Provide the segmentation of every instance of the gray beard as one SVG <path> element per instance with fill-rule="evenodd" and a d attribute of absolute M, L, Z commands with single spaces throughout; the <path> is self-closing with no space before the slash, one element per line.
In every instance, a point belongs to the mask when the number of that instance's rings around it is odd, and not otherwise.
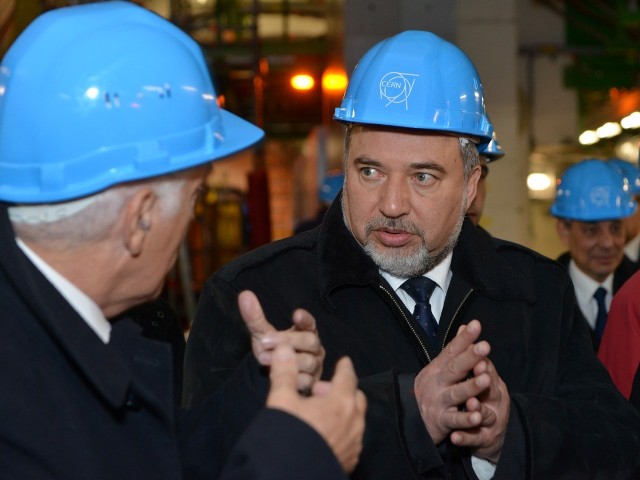
<path fill-rule="evenodd" d="M 424 230 L 419 226 L 405 218 L 391 219 L 384 217 L 380 217 L 367 222 L 365 226 L 365 241 L 363 248 L 365 252 L 381 270 L 400 278 L 410 278 L 420 276 L 431 270 L 443 261 L 454 249 L 462 227 L 465 213 L 463 208 L 445 246 L 438 253 L 431 253 L 427 245 Z M 368 240 L 370 232 L 381 228 L 398 229 L 418 235 L 421 239 L 420 244 L 414 252 L 407 252 L 405 248 L 391 248 L 387 247 L 380 250 L 378 245 Z M 350 228 L 348 223 L 343 209 L 345 224 Z M 462 205 L 466 205 L 466 191 L 465 193 Z"/>

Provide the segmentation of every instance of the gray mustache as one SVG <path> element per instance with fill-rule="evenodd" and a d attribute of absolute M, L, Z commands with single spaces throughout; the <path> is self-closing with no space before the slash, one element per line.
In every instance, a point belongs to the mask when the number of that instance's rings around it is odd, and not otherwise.
<path fill-rule="evenodd" d="M 406 231 L 406 232 L 423 236 L 423 229 L 414 223 L 404 218 L 391 219 L 382 217 L 370 220 L 365 225 L 365 233 L 368 234 L 377 229 L 385 229 Z"/>

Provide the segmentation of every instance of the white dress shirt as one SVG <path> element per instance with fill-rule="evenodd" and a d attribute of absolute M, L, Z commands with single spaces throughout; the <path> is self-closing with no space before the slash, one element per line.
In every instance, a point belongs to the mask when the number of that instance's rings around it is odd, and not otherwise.
<path fill-rule="evenodd" d="M 595 328 L 598 309 L 596 300 L 593 296 L 596 290 L 600 287 L 606 288 L 605 304 L 608 312 L 613 296 L 613 278 L 614 274 L 612 273 L 606 278 L 604 282 L 599 283 L 580 270 L 572 259 L 569 264 L 569 274 L 573 282 L 577 302 L 579 307 L 593 331 Z"/>
<path fill-rule="evenodd" d="M 21 240 L 16 237 L 16 242 L 19 247 L 36 267 L 49 281 L 92 329 L 105 344 L 109 342 L 111 328 L 111 324 L 105 317 L 101 310 L 96 303 L 83 292 L 61 275 L 50 266 Z"/>

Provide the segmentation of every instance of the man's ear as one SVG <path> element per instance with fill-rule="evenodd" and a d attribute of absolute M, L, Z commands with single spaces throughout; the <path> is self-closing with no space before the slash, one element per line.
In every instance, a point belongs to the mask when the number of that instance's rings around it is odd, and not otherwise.
<path fill-rule="evenodd" d="M 153 207 L 157 199 L 156 195 L 151 189 L 143 188 L 131 196 L 127 202 L 124 209 L 125 220 L 124 227 L 124 242 L 127 249 L 133 257 L 137 257 L 142 252 L 147 235 L 153 224 Z"/>
<path fill-rule="evenodd" d="M 477 193 L 477 186 L 481 176 L 481 169 L 480 165 L 476 165 L 469 176 L 466 184 L 467 194 L 466 198 L 467 202 L 465 209 L 466 212 L 470 206 L 475 198 Z"/>
<path fill-rule="evenodd" d="M 568 247 L 570 243 L 570 223 L 565 220 L 561 219 L 557 219 L 556 224 L 556 229 L 559 236 L 562 242 Z"/>

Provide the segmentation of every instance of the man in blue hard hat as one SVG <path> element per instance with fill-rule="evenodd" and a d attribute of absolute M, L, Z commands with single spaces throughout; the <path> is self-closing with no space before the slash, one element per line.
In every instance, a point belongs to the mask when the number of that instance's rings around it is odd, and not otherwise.
<path fill-rule="evenodd" d="M 640 208 L 634 214 L 624 218 L 623 222 L 625 229 L 625 254 L 633 263 L 640 264 Z M 632 195 L 637 203 L 640 199 L 640 170 L 637 165 L 619 158 L 611 158 L 607 160 L 609 164 L 619 171 L 627 179 Z"/>
<path fill-rule="evenodd" d="M 625 236 L 624 219 L 634 214 L 637 209 L 627 183 L 620 173 L 607 162 L 597 159 L 586 159 L 572 166 L 564 173 L 556 190 L 556 197 L 550 212 L 557 218 L 556 225 L 559 237 L 569 250 L 558 257 L 558 261 L 566 268 L 573 282 L 579 308 L 590 327 L 593 345 L 597 351 L 613 295 L 638 268 L 624 254 Z"/>
<path fill-rule="evenodd" d="M 330 172 L 325 177 L 319 190 L 318 195 L 319 206 L 314 217 L 302 221 L 297 224 L 294 229 L 294 234 L 296 234 L 309 230 L 316 227 L 322 223 L 323 218 L 331 204 L 335 199 L 341 190 L 344 180 L 344 175 L 340 172 Z"/>
<path fill-rule="evenodd" d="M 474 225 L 479 226 L 481 218 L 483 213 L 487 187 L 486 183 L 486 179 L 489 174 L 489 164 L 505 156 L 505 152 L 500 145 L 494 132 L 490 142 L 479 146 L 479 161 L 481 169 L 481 174 L 478 182 L 476 195 L 471 204 L 467 210 L 467 215 Z"/>
<path fill-rule="evenodd" d="M 331 382 L 312 382 L 320 371 L 323 354 L 312 315 L 302 309 L 292 314 L 294 327 L 279 333 L 267 322 L 253 293 L 243 291 L 237 300 L 244 328 L 253 335 L 253 352 L 269 372 L 267 405 L 254 405 L 260 412 L 240 439 L 233 434 L 237 404 L 228 400 L 233 393 L 223 390 L 187 411 L 179 411 L 173 400 L 170 346 L 141 336 L 139 326 L 119 314 L 158 296 L 190 221 L 197 192 L 211 168 L 211 162 L 252 146 L 264 136 L 262 130 L 219 108 L 202 52 L 190 37 L 163 18 L 128 2 L 105 2 L 51 11 L 37 18 L 18 38 L 0 63 L 0 323 L 3 333 L 0 343 L 0 407 L 0 477 L 19 479 L 257 479 L 344 478 L 344 472 L 354 468 L 360 451 L 366 403 L 348 359 L 340 361 Z M 249 373 L 259 377 L 264 370 L 253 357 Z M 304 397 L 298 393 L 299 382 L 307 389 Z"/>
<path fill-rule="evenodd" d="M 236 293 L 249 287 L 262 300 L 266 315 L 279 327 L 295 308 L 304 307 L 313 313 L 329 364 L 346 353 L 353 359 L 360 385 L 369 400 L 363 452 L 352 478 L 369 480 L 412 479 L 630 478 L 638 467 L 640 416 L 618 393 L 590 346 L 586 324 L 579 320 L 570 278 L 559 264 L 521 246 L 485 235 L 464 217 L 475 195 L 480 173 L 477 146 L 490 142 L 493 128 L 486 115 L 482 84 L 471 61 L 459 48 L 428 32 L 406 31 L 375 44 L 359 61 L 334 119 L 346 124 L 343 168 L 345 179 L 342 195 L 332 205 L 318 229 L 255 249 L 225 266 L 209 279 L 200 299 L 185 358 L 185 392 L 187 401 L 196 402 L 212 391 L 234 385 L 257 394 L 261 383 L 247 379 L 245 363 L 251 354 L 235 302 Z M 214 341 L 224 335 L 224 346 Z M 255 413 L 245 408 L 247 420 Z"/>

